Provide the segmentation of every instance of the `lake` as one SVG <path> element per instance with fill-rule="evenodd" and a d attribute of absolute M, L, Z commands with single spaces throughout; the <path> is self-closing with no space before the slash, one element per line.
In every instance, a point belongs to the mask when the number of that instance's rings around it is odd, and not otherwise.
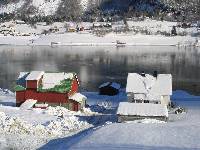
<path fill-rule="evenodd" d="M 198 95 L 200 94 L 200 48 L 181 48 L 170 46 L 159 47 L 148 46 L 122 47 L 118 48 L 114 47 L 89 47 L 85 46 L 79 47 L 80 46 L 71 47 L 67 46 L 57 47 L 39 46 L 35 47 L 21 46 L 0 46 L 0 88 L 6 88 L 12 90 L 16 79 L 20 71 L 42 70 L 51 71 L 76 72 L 81 82 L 81 91 L 97 91 L 100 84 L 109 81 L 114 81 L 122 84 L 124 88 L 126 85 L 126 79 L 129 72 L 138 72 L 144 71 L 147 73 L 153 73 L 154 69 L 161 73 L 171 73 L 173 76 L 173 90 L 185 90 L 191 93 Z"/>

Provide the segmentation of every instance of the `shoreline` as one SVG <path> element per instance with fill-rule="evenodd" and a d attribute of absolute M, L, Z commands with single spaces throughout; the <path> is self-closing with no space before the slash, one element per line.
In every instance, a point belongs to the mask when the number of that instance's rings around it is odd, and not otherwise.
<path fill-rule="evenodd" d="M 0 46 L 10 45 L 19 46 L 73 46 L 114 46 L 118 47 L 133 46 L 178 46 L 176 47 L 183 46 L 190 47 L 194 46 L 195 47 L 199 47 L 200 45 L 200 37 L 184 36 L 173 36 L 167 37 L 169 36 L 153 35 L 143 35 L 139 34 L 135 35 L 125 34 L 119 34 L 111 33 L 101 37 L 96 36 L 89 33 L 88 34 L 72 33 L 66 33 L 62 34 L 53 34 L 38 36 L 0 36 Z"/>

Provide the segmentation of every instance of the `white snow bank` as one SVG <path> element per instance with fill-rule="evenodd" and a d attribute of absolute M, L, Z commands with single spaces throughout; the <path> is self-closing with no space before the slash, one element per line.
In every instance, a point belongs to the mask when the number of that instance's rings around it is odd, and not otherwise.
<path fill-rule="evenodd" d="M 149 124 L 160 123 L 167 123 L 164 121 L 162 121 L 154 119 L 142 119 L 142 120 L 128 121 L 125 123 L 139 123 L 148 124 L 151 123 Z"/>
<path fill-rule="evenodd" d="M 77 112 L 71 111 L 63 107 L 57 106 L 58 107 L 53 107 L 49 106 L 48 108 L 44 110 L 44 112 L 50 115 L 61 116 L 67 116 L 65 115 L 69 116 L 71 115 L 80 114 Z"/>
<path fill-rule="evenodd" d="M 78 117 L 72 116 L 64 118 L 59 118 L 56 120 L 50 121 L 50 122 L 45 124 L 45 125 L 40 124 L 34 125 L 25 121 L 18 117 L 13 117 L 7 116 L 4 112 L 0 112 L 0 128 L 1 132 L 16 134 L 29 134 L 41 136 L 47 135 L 56 136 L 61 136 L 70 132 L 74 131 L 79 130 L 82 128 L 89 126 L 89 125 L 87 122 L 83 121 L 79 121 Z"/>
<path fill-rule="evenodd" d="M 97 114 L 99 113 L 93 112 L 88 108 L 83 108 L 83 111 L 77 111 L 79 112 L 73 111 L 71 111 L 63 107 L 58 106 L 56 107 L 50 107 L 52 106 L 48 107 L 45 111 L 44 109 L 44 113 L 51 115 L 60 116 L 71 116 L 75 115 L 79 116 L 83 116 L 87 115 L 85 116 Z"/>
<path fill-rule="evenodd" d="M 3 95 L 13 95 L 15 94 L 11 91 L 7 89 L 1 89 L 0 87 L 0 96 Z"/>

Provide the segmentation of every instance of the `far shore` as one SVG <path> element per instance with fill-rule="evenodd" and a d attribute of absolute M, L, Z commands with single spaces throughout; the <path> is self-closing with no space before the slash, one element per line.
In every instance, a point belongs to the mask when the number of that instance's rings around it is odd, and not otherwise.
<path fill-rule="evenodd" d="M 122 33 L 124 34 L 119 34 L 111 33 L 106 35 L 102 37 L 99 37 L 89 33 L 85 34 L 77 33 L 65 33 L 63 34 L 54 34 L 35 36 L 0 36 L 0 45 L 7 45 L 40 46 L 114 46 L 118 47 L 129 46 L 197 46 L 197 48 L 200 44 L 199 39 L 199 37 L 185 36 L 172 36 L 150 35 L 145 35 L 139 34 L 133 35 Z"/>

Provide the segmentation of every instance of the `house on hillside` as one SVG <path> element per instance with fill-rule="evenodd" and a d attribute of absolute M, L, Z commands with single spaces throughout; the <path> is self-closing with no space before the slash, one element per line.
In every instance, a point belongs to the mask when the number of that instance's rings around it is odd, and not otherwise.
<path fill-rule="evenodd" d="M 99 86 L 99 94 L 102 95 L 109 95 L 110 96 L 117 95 L 119 92 L 121 85 L 117 83 L 113 82 L 105 82 L 107 83 L 103 83 L 103 84 Z"/>
<path fill-rule="evenodd" d="M 32 99 L 37 100 L 37 104 L 38 104 L 61 105 L 68 108 L 69 109 L 75 111 L 77 111 L 85 107 L 86 100 L 87 98 L 83 95 L 79 93 L 78 92 L 79 82 L 76 74 L 74 73 L 66 73 L 62 72 L 60 73 L 56 73 L 40 71 L 32 71 L 30 72 L 21 72 L 16 82 L 16 84 L 17 84 L 15 88 L 16 94 L 16 105 L 19 106 L 24 102 L 29 99 Z"/>
<path fill-rule="evenodd" d="M 118 119 L 119 122 L 129 121 L 134 120 L 148 118 L 152 119 L 156 119 L 164 121 L 167 121 L 168 117 L 168 111 L 167 107 L 171 104 L 170 96 L 172 95 L 172 78 L 171 74 L 160 74 L 154 73 L 154 75 L 147 74 L 143 73 L 141 74 L 133 73 L 129 73 L 127 79 L 126 91 L 127 95 L 128 102 L 122 102 L 120 103 L 117 111 Z"/>

